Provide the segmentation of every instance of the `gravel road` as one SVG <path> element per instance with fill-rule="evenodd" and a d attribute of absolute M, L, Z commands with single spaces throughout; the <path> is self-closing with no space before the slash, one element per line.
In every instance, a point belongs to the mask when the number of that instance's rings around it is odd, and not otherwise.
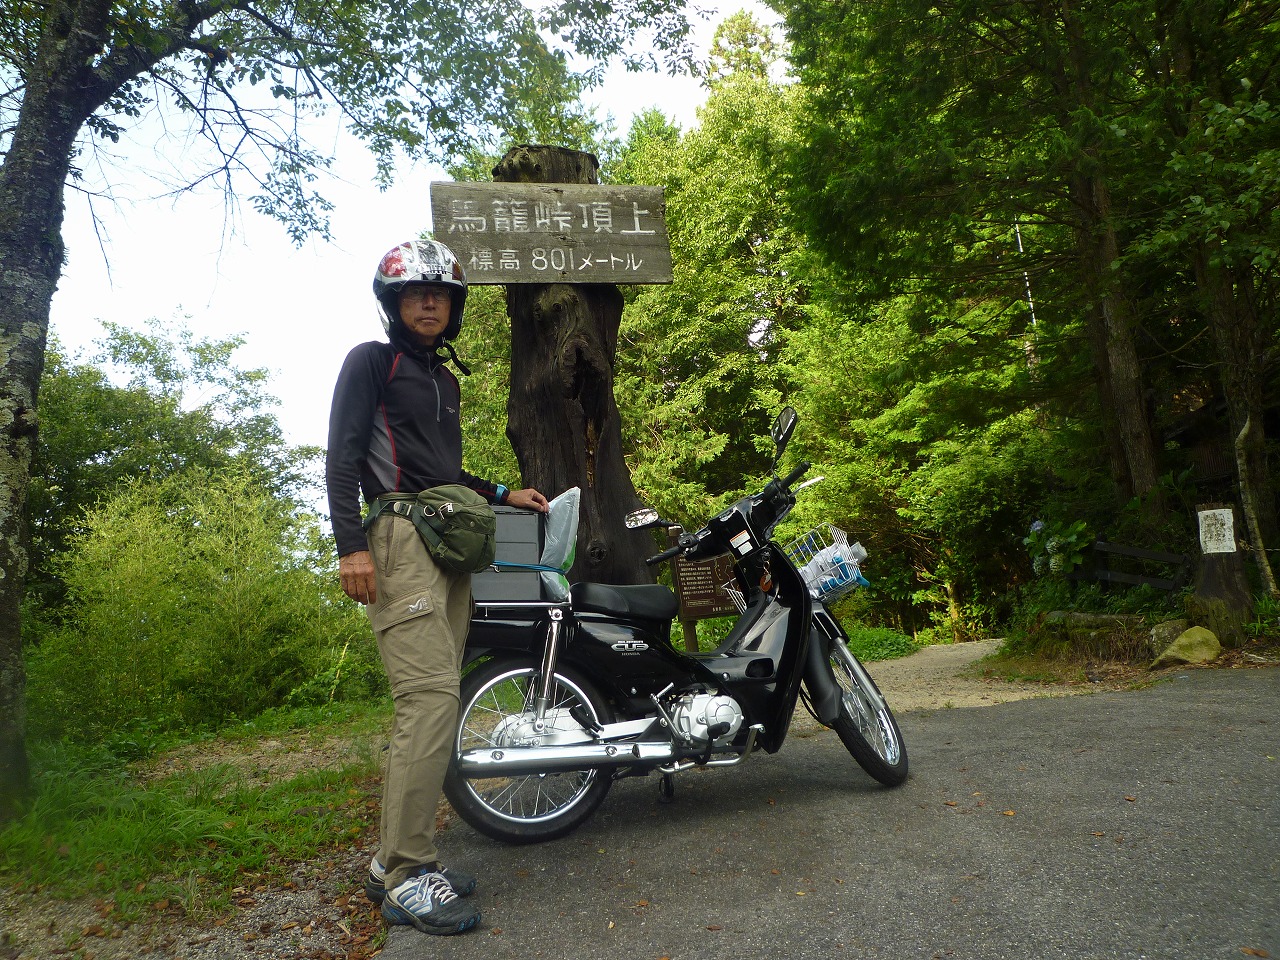
<path fill-rule="evenodd" d="M 595 818 L 570 837 L 534 847 L 504 847 L 457 826 L 446 840 L 446 854 L 484 877 L 482 929 L 462 937 L 429 938 L 403 927 L 390 930 L 383 960 L 479 957 L 494 960 L 727 957 L 736 960 L 875 958 L 937 960 L 1024 960 L 1028 957 L 1176 960 L 1280 956 L 1280 748 L 1275 705 L 1280 699 L 1280 669 L 1169 670 L 1151 688 L 1052 698 L 1042 689 L 955 678 L 952 661 L 981 651 L 940 648 L 899 663 L 875 663 L 873 671 L 895 707 L 910 751 L 912 775 L 901 789 L 884 790 L 860 772 L 831 730 L 799 728 L 777 755 L 754 758 L 740 768 L 680 775 L 673 804 L 658 804 L 654 779 L 620 782 Z"/>

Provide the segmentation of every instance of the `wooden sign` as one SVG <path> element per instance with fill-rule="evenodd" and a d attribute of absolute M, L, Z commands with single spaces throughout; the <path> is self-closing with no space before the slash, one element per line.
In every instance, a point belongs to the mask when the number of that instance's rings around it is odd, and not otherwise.
<path fill-rule="evenodd" d="M 448 245 L 458 256 L 471 284 L 563 283 L 658 284 L 672 281 L 672 265 L 665 222 L 664 189 L 657 186 L 433 182 L 430 186 L 434 238 Z"/>
<path fill-rule="evenodd" d="M 740 612 L 722 586 L 734 578 L 733 557 L 727 554 L 705 561 L 689 561 L 679 557 L 674 559 L 672 567 L 674 586 L 679 603 L 678 619 L 686 622 L 724 616 L 735 616 Z M 672 545 L 678 540 L 680 528 L 668 529 L 668 538 Z"/>

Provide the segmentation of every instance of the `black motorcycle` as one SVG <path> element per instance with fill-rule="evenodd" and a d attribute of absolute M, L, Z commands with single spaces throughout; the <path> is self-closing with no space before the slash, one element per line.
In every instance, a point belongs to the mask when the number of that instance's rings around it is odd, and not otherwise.
<path fill-rule="evenodd" d="M 833 728 L 862 769 L 885 786 L 901 785 L 908 773 L 907 751 L 893 713 L 865 668 L 848 649 L 848 638 L 826 604 L 864 581 L 858 565 L 867 554 L 829 525 L 784 547 L 770 538 L 797 501 L 793 487 L 810 466 L 803 462 L 784 479 L 775 470 L 798 419 L 787 407 L 774 425 L 774 477 L 759 493 L 736 502 L 694 533 L 681 534 L 676 546 L 647 560 L 652 565 L 679 555 L 694 561 L 731 553 L 736 577 L 727 587 L 742 612 L 724 642 L 712 652 L 692 653 L 677 650 L 669 639 L 678 604 L 674 593 L 664 585 L 573 584 L 563 603 L 479 603 L 467 647 L 467 663 L 478 661 L 463 677 L 454 758 L 444 787 L 457 814 L 482 833 L 506 842 L 537 842 L 567 834 L 593 814 L 617 779 L 659 772 L 661 795 L 671 798 L 674 774 L 692 767 L 736 766 L 759 748 L 773 754 L 783 746 L 799 698 L 820 722 Z M 632 528 L 670 526 L 649 509 L 627 517 Z"/>

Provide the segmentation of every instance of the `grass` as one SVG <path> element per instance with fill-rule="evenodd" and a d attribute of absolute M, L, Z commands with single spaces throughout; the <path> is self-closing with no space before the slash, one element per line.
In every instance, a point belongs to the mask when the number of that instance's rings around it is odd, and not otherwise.
<path fill-rule="evenodd" d="M 916 652 L 922 647 L 915 640 L 896 630 L 885 627 L 871 627 L 855 624 L 845 623 L 846 632 L 850 637 L 849 648 L 859 660 L 865 662 L 900 658 Z"/>
<path fill-rule="evenodd" d="M 984 659 L 971 668 L 974 675 L 997 678 L 1010 682 L 1037 684 L 1079 684 L 1087 681 L 1085 666 L 1081 661 L 1048 657 L 1038 654 L 1009 654 L 1000 652 Z"/>
<path fill-rule="evenodd" d="M 135 768 L 105 750 L 36 744 L 31 750 L 38 794 L 26 816 L 0 831 L 0 878 L 20 890 L 38 889 L 62 898 L 92 896 L 106 899 L 121 920 L 134 920 L 149 912 L 177 909 L 195 917 L 226 909 L 236 888 L 259 882 L 283 882 L 292 865 L 349 845 L 377 823 L 378 803 L 373 781 L 379 771 L 377 750 L 364 750 L 333 769 L 316 769 L 324 764 L 305 763 L 303 771 L 257 783 L 245 766 L 217 759 L 172 775 L 143 778 Z M 345 709 L 319 725 L 317 712 L 278 713 L 232 731 L 217 742 L 200 741 L 200 753 L 219 757 L 238 739 L 294 734 L 302 738 L 363 737 L 386 729 L 386 706 Z"/>

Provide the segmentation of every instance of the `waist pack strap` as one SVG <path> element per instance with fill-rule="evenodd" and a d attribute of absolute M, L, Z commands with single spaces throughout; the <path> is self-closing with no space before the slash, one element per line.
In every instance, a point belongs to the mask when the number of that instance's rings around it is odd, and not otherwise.
<path fill-rule="evenodd" d="M 389 510 L 410 520 L 419 532 L 429 543 L 432 548 L 439 549 L 441 540 L 438 528 L 441 521 L 437 513 L 428 513 L 423 505 L 418 502 L 414 494 L 393 493 L 382 495 L 376 498 L 362 524 L 363 529 L 367 531 L 381 514 Z"/>
<path fill-rule="evenodd" d="M 362 523 L 362 528 L 367 532 L 376 519 L 384 512 L 389 509 L 403 516 L 413 519 L 411 511 L 416 504 L 415 494 L 391 493 L 378 496 L 370 506 L 369 511 Z"/>

